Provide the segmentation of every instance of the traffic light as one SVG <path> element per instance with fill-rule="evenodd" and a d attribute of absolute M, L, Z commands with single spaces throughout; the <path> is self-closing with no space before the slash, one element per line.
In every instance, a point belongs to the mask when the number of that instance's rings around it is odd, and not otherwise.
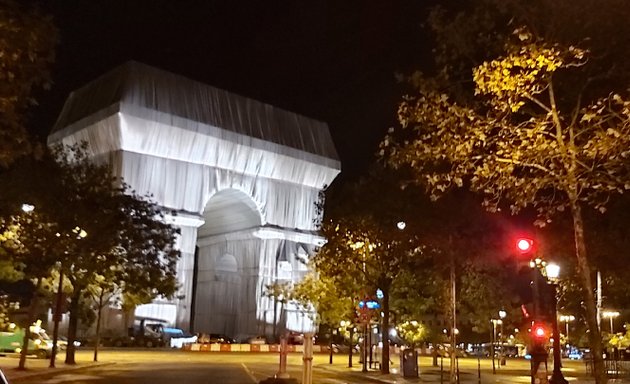
<path fill-rule="evenodd" d="M 531 329 L 531 336 L 532 342 L 534 346 L 539 346 L 543 347 L 549 342 L 551 333 L 549 327 L 545 323 L 539 322 L 533 322 Z"/>
<path fill-rule="evenodd" d="M 522 254 L 528 254 L 532 253 L 534 246 L 534 242 L 531 238 L 521 237 L 516 239 L 516 247 L 518 251 Z"/>
<path fill-rule="evenodd" d="M 535 338 L 540 340 L 547 337 L 547 331 L 543 325 L 541 324 L 535 324 L 533 329 L 532 331 Z"/>

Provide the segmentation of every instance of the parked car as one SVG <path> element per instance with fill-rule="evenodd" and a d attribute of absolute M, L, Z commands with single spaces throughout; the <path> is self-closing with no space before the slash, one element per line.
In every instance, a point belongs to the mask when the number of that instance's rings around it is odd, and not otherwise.
<path fill-rule="evenodd" d="M 197 340 L 199 343 L 206 344 L 231 344 L 236 343 L 234 339 L 226 335 L 222 334 L 201 334 Z"/>
<path fill-rule="evenodd" d="M 333 343 L 332 348 L 334 353 L 345 353 L 345 354 L 349 353 L 350 347 L 346 344 L 341 344 Z M 360 348 L 359 345 L 354 345 L 353 348 L 353 353 L 359 353 Z"/>
<path fill-rule="evenodd" d="M 64 336 L 59 336 L 57 342 L 57 343 L 59 350 L 63 350 L 62 351 L 67 349 L 68 341 L 66 337 Z M 77 340 L 75 340 L 74 343 L 75 347 L 77 347 L 81 346 L 81 341 Z"/>
<path fill-rule="evenodd" d="M 178 328 L 164 327 L 163 330 L 164 334 L 164 338 L 167 345 L 172 348 L 182 348 L 184 344 L 194 343 L 197 342 L 198 336 L 189 334 Z"/>
<path fill-rule="evenodd" d="M 265 336 L 264 336 L 261 335 L 250 338 L 248 341 L 249 344 L 256 344 L 260 345 L 267 344 L 267 341 Z"/>
<path fill-rule="evenodd" d="M 304 335 L 301 333 L 294 332 L 290 332 L 287 338 L 287 343 L 291 345 L 302 345 L 304 342 Z"/>
<path fill-rule="evenodd" d="M 436 345 L 431 349 L 433 353 L 433 348 L 436 348 L 437 356 L 442 357 L 446 358 L 450 357 L 450 347 L 442 345 Z M 456 348 L 456 356 L 459 357 L 466 357 L 468 356 L 467 352 L 463 350 L 460 348 Z"/>

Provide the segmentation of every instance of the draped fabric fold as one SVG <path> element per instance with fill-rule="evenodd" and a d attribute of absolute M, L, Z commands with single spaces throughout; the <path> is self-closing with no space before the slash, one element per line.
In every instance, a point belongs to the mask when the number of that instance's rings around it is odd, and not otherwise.
<path fill-rule="evenodd" d="M 194 322 L 208 332 L 246 334 L 268 330 L 269 314 L 278 310 L 264 293 L 264 287 L 278 279 L 278 254 L 284 264 L 282 273 L 296 282 L 303 274 L 296 263 L 298 255 L 309 255 L 323 240 L 315 234 L 320 214 L 316 208 L 321 190 L 331 183 L 340 171 L 340 163 L 326 123 L 324 123 L 136 62 L 129 62 L 103 75 L 70 95 L 48 139 L 49 144 L 87 142 L 90 153 L 100 161 L 108 160 L 114 172 L 139 194 L 149 194 L 161 207 L 180 213 L 182 217 L 173 216 L 172 221 L 183 229 L 179 244 L 182 254 L 178 269 L 181 291 L 176 302 L 176 323 L 185 329 L 196 312 Z M 311 326 L 303 317 L 295 314 L 281 318 Z M 164 308 L 173 319 L 172 303 L 167 303 Z M 197 286 L 193 287 L 193 272 L 199 270 Z M 224 271 L 227 261 L 235 265 L 234 270 Z M 199 262 L 195 265 L 195 247 L 199 247 Z M 193 302 L 192 297 L 195 290 L 197 299 Z"/>

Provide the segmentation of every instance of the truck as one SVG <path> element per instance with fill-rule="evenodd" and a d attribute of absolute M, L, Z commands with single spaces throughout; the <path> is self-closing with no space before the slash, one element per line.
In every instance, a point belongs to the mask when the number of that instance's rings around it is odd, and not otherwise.
<path fill-rule="evenodd" d="M 31 326 L 31 331 L 28 346 L 28 354 L 37 356 L 39 358 L 45 359 L 50 357 L 52 352 L 52 342 L 44 330 L 36 326 Z M 14 325 L 16 324 L 11 324 L 8 330 L 0 332 L 0 352 L 11 353 L 21 353 L 24 336 L 24 330 Z"/>
<path fill-rule="evenodd" d="M 168 346 L 174 348 L 180 348 L 184 343 L 188 343 L 196 341 L 196 336 L 186 334 L 183 330 L 176 328 L 168 327 L 168 322 L 162 319 L 151 318 L 147 317 L 135 317 L 133 326 L 128 328 L 126 336 L 111 338 L 109 344 L 116 347 L 146 347 L 148 348 Z"/>
<path fill-rule="evenodd" d="M 150 348 L 155 347 L 161 347 L 166 345 L 167 339 L 164 331 L 165 321 L 158 319 L 142 317 L 136 317 L 132 326 L 127 329 L 127 335 L 115 337 L 109 339 L 108 345 L 109 344 L 115 347 L 146 347 Z"/>

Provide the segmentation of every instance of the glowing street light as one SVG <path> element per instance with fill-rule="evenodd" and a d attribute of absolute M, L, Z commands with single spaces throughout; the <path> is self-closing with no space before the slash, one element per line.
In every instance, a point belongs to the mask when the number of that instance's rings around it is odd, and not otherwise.
<path fill-rule="evenodd" d="M 568 342 L 569 338 L 569 322 L 571 322 L 575 320 L 575 316 L 571 315 L 560 315 L 560 320 L 561 322 L 565 322 L 565 334 Z"/>
<path fill-rule="evenodd" d="M 28 213 L 32 212 L 35 208 L 35 206 L 31 204 L 25 203 L 23 204 L 22 204 L 21 208 L 23 212 Z"/>
<path fill-rule="evenodd" d="M 611 319 L 610 320 L 610 332 L 612 335 L 614 328 L 613 323 L 613 319 L 619 316 L 621 314 L 617 311 L 605 311 L 602 313 L 602 317 Z"/>
<path fill-rule="evenodd" d="M 560 336 L 560 332 L 558 328 L 557 303 L 557 286 L 560 273 L 560 266 L 554 263 L 543 264 L 548 281 L 549 286 L 552 288 L 554 300 L 553 305 L 552 327 L 553 341 L 553 373 L 549 381 L 552 384 L 567 384 L 568 382 L 564 377 L 561 370 Z"/>
<path fill-rule="evenodd" d="M 400 230 L 404 230 L 406 227 L 406 222 L 404 221 L 399 221 L 397 224 L 397 228 Z"/>
<path fill-rule="evenodd" d="M 552 280 L 558 279 L 560 271 L 560 266 L 554 263 L 549 263 L 545 265 L 545 269 L 547 277 Z"/>

